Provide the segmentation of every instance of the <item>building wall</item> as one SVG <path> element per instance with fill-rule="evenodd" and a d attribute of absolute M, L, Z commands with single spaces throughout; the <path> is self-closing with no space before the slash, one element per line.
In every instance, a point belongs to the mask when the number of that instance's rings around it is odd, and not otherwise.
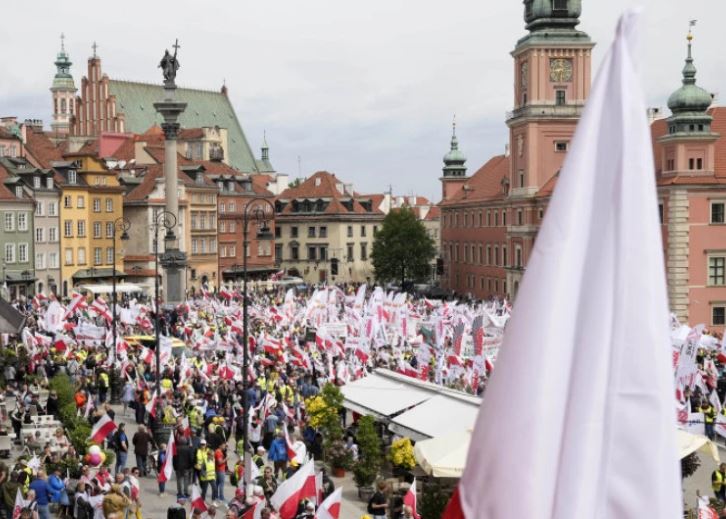
<path fill-rule="evenodd" d="M 0 251 L 3 261 L 3 277 L 7 276 L 15 280 L 21 277 L 22 272 L 28 271 L 32 280 L 34 270 L 33 210 L 32 200 L 19 201 L 0 201 L 0 213 L 2 220 L 0 226 Z M 11 298 L 33 293 L 34 285 L 32 281 L 22 284 L 22 289 L 18 284 L 8 281 Z M 24 218 L 24 226 L 22 231 L 19 225 L 20 217 Z M 25 249 L 25 259 L 21 258 L 21 248 Z"/>
<path fill-rule="evenodd" d="M 205 281 L 210 290 L 218 287 L 218 247 L 217 224 L 217 191 L 213 188 L 195 188 L 187 185 L 186 189 L 189 200 L 189 216 L 187 249 L 188 265 L 187 283 L 188 289 L 199 289 Z"/>
<path fill-rule="evenodd" d="M 307 283 L 336 282 L 370 282 L 375 278 L 371 258 L 375 231 L 382 226 L 383 216 L 367 219 L 342 219 L 338 220 L 319 217 L 291 217 L 284 215 L 278 215 L 276 223 L 280 230 L 279 244 L 282 251 L 281 267 L 292 275 L 300 275 Z M 330 258 L 338 258 L 338 276 L 332 276 Z M 296 261 L 292 257 L 292 244 L 297 244 L 299 257 Z M 315 260 L 309 257 L 309 247 L 315 247 Z M 320 259 L 320 248 L 326 249 L 325 260 Z M 320 238 L 320 227 L 326 228 L 326 236 Z M 315 228 L 315 236 L 310 238 L 308 228 Z M 352 246 L 353 258 L 348 257 L 348 245 Z M 291 232 L 295 226 L 298 230 L 296 238 Z M 364 227 L 366 236 L 361 235 Z M 362 257 L 365 250 L 365 259 Z"/>
<path fill-rule="evenodd" d="M 58 192 L 45 192 L 37 190 L 34 193 L 36 205 L 42 207 L 40 215 L 37 208 L 33 219 L 35 251 L 36 292 L 48 294 L 52 292 L 59 294 L 61 287 L 61 265 L 62 261 L 60 245 L 60 237 L 61 233 L 59 216 L 59 197 Z M 38 229 L 41 229 L 42 240 L 38 240 Z M 51 210 L 51 204 L 56 210 Z"/>

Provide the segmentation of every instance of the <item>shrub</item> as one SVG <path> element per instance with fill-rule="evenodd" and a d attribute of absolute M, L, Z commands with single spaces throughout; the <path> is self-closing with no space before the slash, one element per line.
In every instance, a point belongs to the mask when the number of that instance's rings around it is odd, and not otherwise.
<path fill-rule="evenodd" d="M 389 458 L 393 465 L 409 470 L 414 468 L 416 464 L 412 443 L 410 439 L 406 437 L 392 441 L 389 454 Z"/>
<path fill-rule="evenodd" d="M 359 448 L 359 460 L 353 467 L 355 483 L 359 486 L 371 486 L 377 478 L 382 462 L 381 446 L 373 417 L 365 416 L 358 421 L 358 428 L 356 436 L 356 441 Z"/>

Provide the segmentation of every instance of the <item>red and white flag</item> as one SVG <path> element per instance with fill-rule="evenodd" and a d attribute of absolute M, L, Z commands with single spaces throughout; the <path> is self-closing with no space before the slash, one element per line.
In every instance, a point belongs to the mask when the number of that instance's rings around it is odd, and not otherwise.
<path fill-rule="evenodd" d="M 159 396 L 157 392 L 155 391 L 146 405 L 145 408 L 149 415 L 155 418 L 156 413 L 157 403 Z"/>
<path fill-rule="evenodd" d="M 417 505 L 416 482 L 415 477 L 409 489 L 405 495 L 403 501 L 405 505 L 410 507 L 412 511 L 412 515 L 414 519 L 421 519 L 417 511 Z"/>
<path fill-rule="evenodd" d="M 82 294 L 74 292 L 71 301 L 64 314 L 63 319 L 64 320 L 73 315 L 77 309 L 83 308 L 85 304 L 85 296 Z"/>
<path fill-rule="evenodd" d="M 174 433 L 170 432 L 169 440 L 167 444 L 166 453 L 164 464 L 158 475 L 158 482 L 165 482 L 171 479 L 173 468 L 173 457 L 176 449 L 175 448 Z"/>
<path fill-rule="evenodd" d="M 706 496 L 698 496 L 698 519 L 718 519 L 718 513 L 710 505 L 710 499 Z"/>
<path fill-rule="evenodd" d="M 494 371 L 481 404 L 462 478 L 443 517 L 474 519 L 509 518 L 572 519 L 581 517 L 631 519 L 647 516 L 662 519 L 682 518 L 681 485 L 673 401 L 674 389 L 665 270 L 650 131 L 634 56 L 637 16 L 632 10 L 621 18 L 614 44 L 605 58 L 562 169 L 517 296 L 517 308 L 508 324 Z"/>
<path fill-rule="evenodd" d="M 290 477 L 278 486 L 277 490 L 270 499 L 270 503 L 279 513 L 281 519 L 293 519 L 296 514 L 299 502 L 303 499 L 316 497 L 315 483 L 314 462 L 309 461 Z"/>
<path fill-rule="evenodd" d="M 207 509 L 206 503 L 202 497 L 200 487 L 196 484 L 192 484 L 191 507 L 192 510 L 199 510 L 205 512 Z"/>
<path fill-rule="evenodd" d="M 339 519 L 342 499 L 342 487 L 338 487 L 321 503 L 317 510 L 317 519 Z M 418 515 L 414 517 L 418 519 Z"/>
<path fill-rule="evenodd" d="M 107 414 L 104 414 L 93 426 L 90 436 L 90 440 L 95 443 L 100 445 L 110 433 L 116 430 L 117 426 Z"/>
<path fill-rule="evenodd" d="M 240 519 L 261 519 L 262 511 L 265 508 L 266 502 L 264 499 L 255 503 L 242 515 Z"/>
<path fill-rule="evenodd" d="M 12 519 L 19 519 L 21 515 L 23 508 L 25 508 L 28 503 L 25 499 L 24 501 L 20 488 L 17 488 L 16 496 L 12 515 Z"/>

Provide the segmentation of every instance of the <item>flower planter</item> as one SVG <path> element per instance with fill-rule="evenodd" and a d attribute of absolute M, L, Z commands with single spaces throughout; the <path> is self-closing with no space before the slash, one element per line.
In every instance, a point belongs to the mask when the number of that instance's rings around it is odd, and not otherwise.
<path fill-rule="evenodd" d="M 344 468 L 338 467 L 333 467 L 332 470 L 333 476 L 339 478 L 345 477 L 346 471 Z"/>
<path fill-rule="evenodd" d="M 371 486 L 359 486 L 358 489 L 358 493 L 359 499 L 363 502 L 368 502 L 375 492 L 374 488 Z"/>

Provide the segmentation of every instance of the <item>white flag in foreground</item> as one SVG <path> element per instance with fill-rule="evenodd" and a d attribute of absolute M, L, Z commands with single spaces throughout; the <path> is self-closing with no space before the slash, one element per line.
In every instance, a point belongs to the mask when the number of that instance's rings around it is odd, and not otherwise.
<path fill-rule="evenodd" d="M 633 54 L 637 14 L 629 12 L 621 18 L 615 39 L 596 80 L 534 248 L 472 438 L 465 471 L 444 517 L 474 519 L 528 518 L 551 519 L 632 519 L 646 517 L 676 519 L 682 516 L 669 335 L 669 317 L 650 134 Z"/>

